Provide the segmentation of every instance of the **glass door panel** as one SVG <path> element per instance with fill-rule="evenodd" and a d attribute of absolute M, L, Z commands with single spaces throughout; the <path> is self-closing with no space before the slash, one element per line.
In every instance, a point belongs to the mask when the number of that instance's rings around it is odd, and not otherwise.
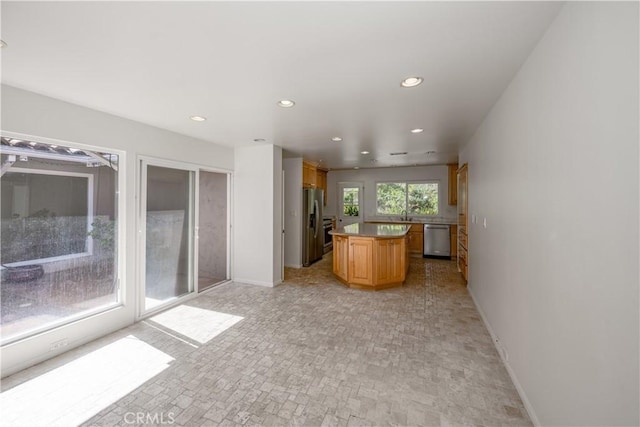
<path fill-rule="evenodd" d="M 228 174 L 203 171 L 199 171 L 199 187 L 198 194 L 199 198 L 198 239 L 198 290 L 202 291 L 229 278 L 227 254 L 228 242 Z"/>
<path fill-rule="evenodd" d="M 144 198 L 145 236 L 145 311 L 149 310 L 193 291 L 193 253 L 194 199 L 193 195 L 194 175 L 193 171 L 150 165 L 145 165 L 146 179 L 146 197 Z"/>
<path fill-rule="evenodd" d="M 338 185 L 338 191 L 339 195 L 338 202 L 338 227 L 343 227 L 350 224 L 363 221 L 363 184 L 358 182 L 340 182 Z"/>

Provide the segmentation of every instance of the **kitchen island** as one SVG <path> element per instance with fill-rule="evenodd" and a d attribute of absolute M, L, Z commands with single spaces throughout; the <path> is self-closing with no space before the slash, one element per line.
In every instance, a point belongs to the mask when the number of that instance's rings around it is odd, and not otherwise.
<path fill-rule="evenodd" d="M 333 272 L 342 283 L 352 288 L 368 290 L 378 290 L 401 286 L 405 280 L 409 263 L 407 237 L 410 226 L 403 224 L 382 224 L 356 223 L 330 231 L 333 239 Z"/>

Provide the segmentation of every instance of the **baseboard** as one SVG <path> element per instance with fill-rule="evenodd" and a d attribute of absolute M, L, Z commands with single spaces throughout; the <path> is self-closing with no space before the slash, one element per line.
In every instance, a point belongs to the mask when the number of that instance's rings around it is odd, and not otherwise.
<path fill-rule="evenodd" d="M 493 344 L 505 367 L 517 391 L 534 426 L 542 426 L 528 398 L 515 373 L 508 362 L 504 358 L 502 353 L 496 344 L 497 342 L 497 336 L 493 330 L 484 313 L 477 301 L 471 287 L 467 286 L 468 290 L 471 296 L 475 306 L 481 317 L 486 328 L 490 334 Z"/>
<path fill-rule="evenodd" d="M 302 268 L 302 264 L 285 264 L 284 266 L 289 268 L 293 268 L 297 269 Z"/>

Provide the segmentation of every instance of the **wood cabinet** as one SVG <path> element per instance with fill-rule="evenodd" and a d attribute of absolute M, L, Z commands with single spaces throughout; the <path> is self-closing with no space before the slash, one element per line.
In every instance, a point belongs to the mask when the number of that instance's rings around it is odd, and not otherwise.
<path fill-rule="evenodd" d="M 333 235 L 333 271 L 340 281 L 351 288 L 370 290 L 377 290 L 400 286 L 405 280 L 408 270 L 408 255 L 407 236 L 388 238 L 365 237 Z"/>
<path fill-rule="evenodd" d="M 315 164 L 303 160 L 303 188 L 316 188 L 317 184 L 317 168 Z"/>
<path fill-rule="evenodd" d="M 406 256 L 405 245 L 402 244 L 402 239 L 379 239 L 375 241 L 374 248 L 375 272 L 374 276 L 377 285 L 386 285 L 396 283 L 400 283 L 404 281 L 405 269 L 405 262 L 401 262 Z"/>
<path fill-rule="evenodd" d="M 457 174 L 458 164 L 448 164 L 448 205 L 457 205 L 457 197 L 458 193 L 457 184 Z"/>
<path fill-rule="evenodd" d="M 352 284 L 369 285 L 373 283 L 374 270 L 373 263 L 374 239 L 366 237 L 350 237 L 349 242 L 348 282 Z"/>
<path fill-rule="evenodd" d="M 316 187 L 320 189 L 324 190 L 324 195 L 323 204 L 326 206 L 328 198 L 327 183 L 327 171 L 322 169 L 317 169 L 316 176 Z"/>
<path fill-rule="evenodd" d="M 457 173 L 458 185 L 458 237 L 457 241 L 458 253 L 458 267 L 466 282 L 468 275 L 468 192 L 468 166 L 466 163 L 461 167 L 459 168 Z"/>
<path fill-rule="evenodd" d="M 333 235 L 333 271 L 336 276 L 345 282 L 348 281 L 349 238 L 344 236 Z"/>
<path fill-rule="evenodd" d="M 452 259 L 457 257 L 457 225 L 451 225 L 450 228 L 450 249 L 451 257 Z"/>
<path fill-rule="evenodd" d="M 422 256 L 423 252 L 424 234 L 424 229 L 423 224 L 412 224 L 408 234 L 408 247 L 409 253 L 413 255 L 418 254 Z"/>

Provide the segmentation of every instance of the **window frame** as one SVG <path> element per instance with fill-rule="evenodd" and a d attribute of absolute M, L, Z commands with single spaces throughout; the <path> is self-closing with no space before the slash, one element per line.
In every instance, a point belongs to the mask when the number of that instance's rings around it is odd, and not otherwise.
<path fill-rule="evenodd" d="M 74 343 L 89 341 L 89 337 L 97 338 L 105 335 L 105 330 L 112 331 L 120 329 L 122 325 L 135 322 L 131 302 L 132 298 L 131 289 L 127 281 L 127 240 L 126 233 L 128 220 L 126 207 L 127 193 L 126 178 L 127 153 L 121 149 L 100 145 L 86 144 L 65 140 L 7 131 L 0 131 L 1 136 L 51 145 L 56 145 L 83 151 L 102 152 L 118 156 L 117 182 L 114 189 L 116 198 L 115 212 L 118 219 L 115 231 L 119 237 L 115 246 L 117 265 L 115 272 L 116 301 L 73 314 L 30 329 L 9 337 L 3 336 L 0 342 L 1 370 L 9 375 L 27 367 L 34 365 L 34 361 L 43 361 L 66 350 L 67 345 L 78 346 Z M 60 257 L 78 258 L 93 255 L 85 252 L 81 254 L 64 255 Z M 58 256 L 40 260 L 59 261 Z M 51 342 L 57 342 L 61 345 L 53 350 Z M 31 157 L 48 158 L 44 155 L 31 154 Z M 12 166 L 9 171 L 23 168 Z M 17 262 L 4 265 L 18 266 Z M 45 172 L 61 172 L 52 169 Z M 63 173 L 75 174 L 79 173 L 62 171 Z M 13 154 L 1 150 L 3 154 Z M 27 169 L 33 171 L 43 169 Z M 92 223 L 88 223 L 89 230 Z"/>
<path fill-rule="evenodd" d="M 409 218 L 434 218 L 439 216 L 441 211 L 440 204 L 441 180 L 393 180 L 375 181 L 375 196 L 376 216 L 390 218 L 401 218 L 405 217 Z M 425 214 L 411 214 L 407 211 L 409 199 L 409 193 L 408 188 L 410 184 L 437 184 L 437 200 L 436 207 L 437 211 L 436 214 L 431 215 Z M 378 207 L 378 184 L 405 184 L 404 214 L 387 214 L 379 212 Z"/>
<path fill-rule="evenodd" d="M 34 262 L 43 263 L 74 259 L 93 255 L 93 239 L 89 234 L 92 229 L 92 224 L 94 221 L 94 175 L 75 172 L 41 169 L 35 169 L 15 167 L 11 167 L 6 173 L 21 173 L 45 175 L 78 177 L 87 178 L 87 226 L 86 251 L 43 258 L 38 258 L 22 261 L 6 263 L 3 265 L 11 267 L 15 267 L 33 264 Z"/>

